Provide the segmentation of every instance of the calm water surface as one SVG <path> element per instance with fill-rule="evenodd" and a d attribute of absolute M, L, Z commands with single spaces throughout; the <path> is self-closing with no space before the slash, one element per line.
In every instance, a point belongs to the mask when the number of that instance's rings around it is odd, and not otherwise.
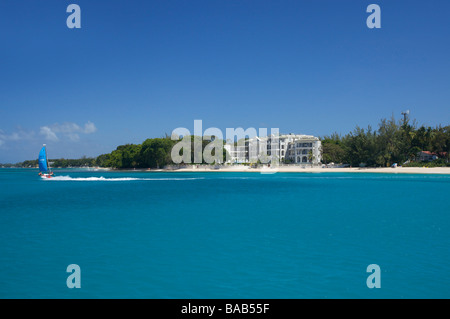
<path fill-rule="evenodd" d="M 0 298 L 450 298 L 450 212 L 449 207 L 450 175 L 434 175 L 333 173 L 281 173 L 270 175 L 254 173 L 173 173 L 107 172 L 60 170 L 54 180 L 41 180 L 34 169 L 0 169 Z M 381 268 L 381 289 L 369 289 L 366 285 L 368 264 L 378 264 Z M 81 268 L 81 289 L 67 289 L 68 264 L 78 264 Z"/>

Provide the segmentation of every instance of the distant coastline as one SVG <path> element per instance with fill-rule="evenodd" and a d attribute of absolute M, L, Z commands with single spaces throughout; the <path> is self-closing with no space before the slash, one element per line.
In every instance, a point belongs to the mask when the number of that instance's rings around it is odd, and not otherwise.
<path fill-rule="evenodd" d="M 373 130 L 370 126 L 365 130 L 357 126 L 354 131 L 342 136 L 336 133 L 321 138 L 307 135 L 284 134 L 271 141 L 272 137 L 251 137 L 245 136 L 232 142 L 221 139 L 214 139 L 210 136 L 185 136 L 187 146 L 177 137 L 173 139 L 168 134 L 161 138 L 148 138 L 141 144 L 130 144 L 120 145 L 110 153 L 88 158 L 84 156 L 80 159 L 48 159 L 48 165 L 53 168 L 108 168 L 117 170 L 162 171 L 190 171 L 237 171 L 258 172 L 267 169 L 261 168 L 269 163 L 279 166 L 279 172 L 334 172 L 435 173 L 447 174 L 450 166 L 450 125 L 432 128 L 423 125 L 418 128 L 415 120 L 410 124 L 409 117 L 404 114 L 404 119 L 397 123 L 393 115 L 390 120 L 381 119 L 378 130 Z M 0 164 L 0 167 L 37 167 L 39 160 L 27 160 L 16 164 Z M 216 154 L 216 150 L 218 154 L 206 160 L 205 154 Z M 173 158 L 185 153 L 188 158 Z M 185 163 L 180 168 L 179 163 Z"/>
<path fill-rule="evenodd" d="M 366 168 L 354 167 L 336 168 L 308 167 L 282 166 L 275 168 L 264 167 L 252 168 L 248 166 L 238 165 L 228 166 L 217 168 L 211 166 L 199 165 L 199 167 L 192 166 L 192 167 L 156 169 L 122 169 L 98 168 L 98 170 L 104 170 L 122 172 L 169 172 L 173 173 L 190 172 L 225 172 L 268 173 L 351 173 L 381 173 L 404 174 L 450 174 L 450 167 L 408 167 L 386 168 Z"/>
<path fill-rule="evenodd" d="M 198 167 L 168 168 L 158 169 L 154 168 L 122 169 L 99 167 L 82 167 L 60 168 L 58 169 L 86 169 L 90 171 L 126 172 L 144 172 L 153 173 L 160 172 L 177 173 L 190 172 L 194 173 L 211 172 L 230 172 L 259 173 L 344 173 L 380 173 L 403 174 L 450 174 L 450 167 L 408 167 L 386 168 L 373 168 L 351 167 L 338 168 L 316 167 L 281 166 L 275 169 L 274 168 L 262 167 L 254 168 L 242 165 L 234 165 L 217 168 L 205 165 L 201 165 Z M 0 167 L 4 169 L 28 169 L 32 170 L 37 168 L 31 167 Z"/>

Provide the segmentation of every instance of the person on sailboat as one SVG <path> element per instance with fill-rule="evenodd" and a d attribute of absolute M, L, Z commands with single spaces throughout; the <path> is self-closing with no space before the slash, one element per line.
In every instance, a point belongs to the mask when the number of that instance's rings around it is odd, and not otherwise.
<path fill-rule="evenodd" d="M 39 176 L 44 177 L 42 178 L 46 177 L 49 178 L 53 176 L 53 172 L 52 172 L 48 163 L 48 161 L 46 149 L 46 145 L 44 144 L 39 154 L 38 162 L 39 164 Z"/>
<path fill-rule="evenodd" d="M 43 176 L 44 174 L 41 172 L 40 171 L 38 175 L 40 176 Z M 52 172 L 49 173 L 45 175 L 48 175 L 52 176 L 54 173 Z"/>

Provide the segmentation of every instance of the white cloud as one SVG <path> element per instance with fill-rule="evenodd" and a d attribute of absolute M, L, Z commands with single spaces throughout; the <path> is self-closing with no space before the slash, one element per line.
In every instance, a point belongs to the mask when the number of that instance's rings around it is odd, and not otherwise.
<path fill-rule="evenodd" d="M 70 133 L 71 134 L 67 134 L 67 136 L 71 141 L 76 142 L 80 140 L 80 138 L 78 134 Z"/>
<path fill-rule="evenodd" d="M 33 131 L 27 132 L 20 128 L 17 131 L 10 134 L 5 133 L 4 131 L 0 129 L 0 146 L 4 145 L 7 142 L 11 141 L 16 142 L 22 140 L 29 140 L 33 138 L 34 137 L 34 133 Z"/>
<path fill-rule="evenodd" d="M 54 124 L 53 127 L 55 131 L 64 133 L 69 134 L 75 132 L 81 131 L 81 128 L 76 124 L 67 122 L 60 125 L 58 124 Z"/>
<path fill-rule="evenodd" d="M 56 123 L 50 126 L 44 126 L 40 128 L 40 134 L 44 136 L 48 140 L 53 141 L 57 141 L 60 139 L 57 135 L 62 135 L 72 141 L 76 142 L 80 140 L 80 134 L 91 134 L 97 131 L 94 123 L 89 121 L 82 127 L 81 127 L 75 123 L 68 122 L 61 124 Z"/>
<path fill-rule="evenodd" d="M 40 128 L 40 134 L 44 136 L 46 140 L 53 141 L 58 141 L 59 139 L 53 131 L 52 129 L 47 126 L 45 126 Z"/>
<path fill-rule="evenodd" d="M 95 133 L 97 130 L 96 126 L 91 122 L 89 121 L 85 124 L 84 129 L 84 133 L 87 134 Z"/>
<path fill-rule="evenodd" d="M 72 122 L 66 122 L 62 124 L 57 124 L 41 126 L 39 130 L 39 134 L 37 134 L 33 131 L 27 131 L 20 127 L 17 127 L 14 132 L 10 133 L 0 129 L 0 147 L 4 148 L 10 146 L 10 144 L 17 143 L 24 141 L 32 141 L 37 142 L 37 136 L 40 141 L 43 137 L 47 142 L 55 142 L 63 140 L 67 140 L 72 142 L 76 142 L 80 141 L 82 135 L 86 135 L 96 133 L 97 129 L 94 123 L 89 121 L 81 126 Z"/>

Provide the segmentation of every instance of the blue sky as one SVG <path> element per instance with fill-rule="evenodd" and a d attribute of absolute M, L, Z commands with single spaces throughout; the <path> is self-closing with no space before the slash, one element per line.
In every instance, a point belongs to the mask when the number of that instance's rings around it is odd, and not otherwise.
<path fill-rule="evenodd" d="M 241 0 L 127 1 L 59 0 L 33 1 L 1 0 L 0 5 L 0 163 L 21 161 L 36 158 L 41 145 L 47 142 L 50 157 L 78 158 L 84 155 L 93 156 L 112 151 L 118 144 L 139 143 L 149 137 L 159 137 L 179 127 L 185 127 L 193 131 L 193 120 L 203 119 L 203 127 L 217 127 L 225 131 L 226 127 L 279 128 L 282 133 L 312 134 L 322 136 L 336 132 L 344 134 L 354 129 L 355 125 L 376 127 L 380 119 L 394 115 L 400 119 L 400 112 L 409 109 L 413 118 L 426 125 L 449 125 L 450 111 L 450 1 L 300 0 L 287 1 Z M 381 6 L 382 29 L 368 29 L 366 8 L 371 2 Z M 81 7 L 81 29 L 68 29 L 66 8 L 73 2 Z"/>

